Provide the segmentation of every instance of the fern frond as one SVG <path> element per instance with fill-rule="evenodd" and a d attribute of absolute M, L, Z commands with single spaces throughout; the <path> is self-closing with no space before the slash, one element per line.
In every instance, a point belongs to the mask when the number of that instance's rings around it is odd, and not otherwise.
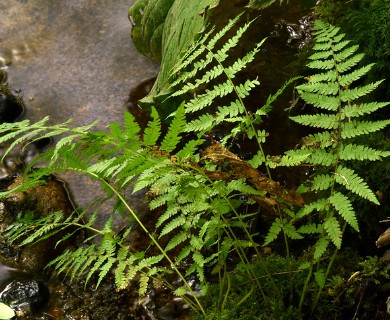
<path fill-rule="evenodd" d="M 333 243 L 336 247 L 340 249 L 342 240 L 342 233 L 339 222 L 335 217 L 330 217 L 326 218 L 323 225 L 324 225 L 324 229 L 329 237 L 329 238 Z"/>
<path fill-rule="evenodd" d="M 167 132 L 160 146 L 160 149 L 168 152 L 172 152 L 180 141 L 181 139 L 180 134 L 184 132 L 184 130 L 186 123 L 184 107 L 184 102 L 183 102 L 176 111 Z"/>
<path fill-rule="evenodd" d="M 194 112 L 199 111 L 211 105 L 215 98 L 219 97 L 223 97 L 233 92 L 234 88 L 228 79 L 227 81 L 214 85 L 212 89 L 206 89 L 206 93 L 200 95 L 186 103 L 185 108 L 186 113 L 190 113 Z"/>
<path fill-rule="evenodd" d="M 307 103 L 319 108 L 331 111 L 335 111 L 338 110 L 340 102 L 338 98 L 338 97 L 322 95 L 308 92 L 300 91 L 299 86 L 297 88 L 301 98 Z M 294 117 L 291 118 L 294 120 Z"/>
<path fill-rule="evenodd" d="M 303 146 L 302 148 L 310 147 L 314 147 L 318 146 L 323 149 L 333 145 L 335 142 L 336 138 L 335 134 L 329 131 L 326 131 L 318 133 L 309 135 L 303 138 Z"/>
<path fill-rule="evenodd" d="M 321 149 L 315 149 L 311 154 L 308 159 L 308 163 L 317 165 L 321 165 L 329 167 L 330 166 L 334 165 L 337 161 L 337 154 L 329 152 L 325 150 Z"/>
<path fill-rule="evenodd" d="M 309 158 L 311 154 L 307 150 L 306 152 L 302 152 L 288 151 L 286 154 L 281 157 L 269 157 L 267 160 L 267 164 L 270 168 L 274 168 L 283 166 L 287 167 L 292 166 L 297 166 L 303 163 Z"/>
<path fill-rule="evenodd" d="M 327 96 L 331 95 L 335 95 L 339 92 L 339 87 L 337 83 L 329 82 L 315 82 L 311 81 L 309 82 L 304 84 L 298 85 L 297 89 L 307 92 L 313 93 L 317 93 L 321 95 L 327 95 Z"/>
<path fill-rule="evenodd" d="M 308 77 L 307 78 L 308 81 L 311 82 L 315 83 L 318 82 L 324 82 L 322 81 L 328 82 L 332 82 L 336 81 L 338 75 L 337 74 L 336 70 L 329 70 L 329 71 L 322 73 L 315 74 Z"/>
<path fill-rule="evenodd" d="M 331 175 L 327 174 L 324 174 L 320 175 L 316 175 L 313 179 L 312 183 L 310 187 L 311 190 L 326 190 L 330 188 L 333 182 L 333 178 Z"/>
<path fill-rule="evenodd" d="M 345 160 L 368 160 L 373 161 L 378 160 L 382 160 L 383 157 L 387 157 L 390 156 L 390 151 L 384 151 L 375 149 L 362 145 L 350 144 L 346 144 L 348 145 L 343 146 L 339 152 L 339 155 L 340 159 Z"/>
<path fill-rule="evenodd" d="M 139 290 L 138 292 L 141 297 L 145 296 L 147 291 L 149 280 L 150 279 L 148 275 L 144 273 L 142 273 L 139 282 Z"/>
<path fill-rule="evenodd" d="M 227 59 L 228 55 L 228 51 L 233 48 L 237 46 L 239 41 L 244 33 L 246 32 L 251 24 L 251 22 L 249 22 L 238 28 L 235 34 L 226 41 L 223 45 L 221 49 L 217 50 L 217 51 L 214 55 L 215 59 L 220 63 L 221 63 Z"/>
<path fill-rule="evenodd" d="M 307 64 L 306 66 L 313 69 L 329 70 L 334 68 L 335 64 L 334 61 L 330 60 L 316 60 Z M 328 46 L 327 44 L 326 46 Z"/>
<path fill-rule="evenodd" d="M 338 81 L 341 87 L 349 86 L 351 84 L 355 81 L 359 80 L 360 79 L 364 76 L 371 70 L 374 65 L 374 63 L 372 63 L 367 65 L 353 71 L 349 73 L 342 75 L 338 76 Z"/>
<path fill-rule="evenodd" d="M 173 97 L 182 95 L 182 94 L 193 91 L 198 88 L 205 83 L 207 83 L 221 75 L 224 71 L 223 67 L 221 65 L 217 65 L 212 68 L 212 69 L 207 71 L 200 79 L 196 79 L 194 83 L 188 82 L 183 86 L 182 86 L 180 90 L 175 91 L 172 95 Z"/>
<path fill-rule="evenodd" d="M 341 129 L 342 129 L 341 134 L 342 139 L 353 138 L 362 135 L 382 130 L 383 129 L 390 124 L 390 120 L 368 121 L 360 121 L 354 120 L 352 121 L 343 123 Z"/>
<path fill-rule="evenodd" d="M 284 223 L 280 218 L 276 218 L 272 224 L 264 241 L 263 247 L 274 241 L 282 230 Z"/>
<path fill-rule="evenodd" d="M 198 117 L 197 119 L 193 120 L 186 124 L 185 132 L 196 132 L 207 131 L 213 127 L 216 121 L 216 117 L 208 113 L 205 113 Z"/>
<path fill-rule="evenodd" d="M 357 231 L 359 232 L 359 228 L 357 218 L 349 198 L 339 192 L 335 192 L 332 196 L 328 197 L 330 202 L 344 220 L 353 228 Z"/>
<path fill-rule="evenodd" d="M 317 114 L 315 115 L 302 115 L 291 117 L 292 120 L 303 125 L 310 126 L 315 128 L 330 129 L 334 129 L 338 128 L 339 124 L 339 116 L 336 114 Z"/>
<path fill-rule="evenodd" d="M 303 239 L 303 237 L 296 229 L 294 225 L 290 223 L 286 223 L 282 228 L 286 236 L 292 239 L 296 239 L 295 240 L 299 239 Z"/>
<path fill-rule="evenodd" d="M 335 173 L 335 178 L 336 182 L 337 182 L 358 195 L 374 203 L 379 205 L 379 202 L 375 195 L 369 188 L 366 182 L 360 177 L 351 169 L 339 165 Z"/>
<path fill-rule="evenodd" d="M 160 231 L 159 237 L 161 237 L 184 225 L 186 222 L 186 220 L 184 216 L 180 215 L 170 220 L 170 222 L 166 224 L 161 232 Z"/>
<path fill-rule="evenodd" d="M 301 234 L 321 234 L 323 230 L 323 226 L 322 225 L 318 225 L 314 223 L 309 223 L 307 224 L 302 226 L 296 231 Z"/>
<path fill-rule="evenodd" d="M 296 217 L 298 219 L 300 219 L 308 215 L 314 211 L 318 211 L 319 212 L 323 211 L 327 208 L 328 204 L 327 200 L 322 198 L 307 204 L 303 207 L 297 212 Z"/>
<path fill-rule="evenodd" d="M 364 55 L 365 54 L 358 54 L 349 59 L 341 62 L 337 65 L 337 69 L 339 73 L 343 73 L 348 71 L 354 67 L 363 59 Z"/>
<path fill-rule="evenodd" d="M 324 288 L 326 282 L 326 278 L 325 274 L 323 270 L 319 270 L 314 273 L 314 277 L 317 284 L 320 288 Z"/>
<path fill-rule="evenodd" d="M 231 79 L 233 79 L 236 75 L 239 72 L 245 68 L 248 64 L 254 60 L 255 56 L 260 50 L 261 46 L 262 46 L 266 39 L 263 39 L 261 42 L 257 43 L 255 48 L 247 53 L 245 55 L 243 58 L 239 58 L 230 66 L 225 68 L 224 73 Z"/>
<path fill-rule="evenodd" d="M 341 90 L 340 95 L 340 97 L 343 102 L 349 102 L 357 99 L 366 95 L 376 89 L 384 80 L 379 80 L 379 81 L 362 86 L 351 89 L 347 89 Z"/>
<path fill-rule="evenodd" d="M 116 262 L 117 262 L 115 258 L 111 257 L 109 257 L 105 263 L 100 267 L 100 271 L 98 277 L 98 279 L 96 283 L 96 287 L 100 287 L 99 286 L 101 282 L 112 268 Z"/>
<path fill-rule="evenodd" d="M 355 53 L 358 50 L 359 46 L 357 45 L 352 45 L 354 46 L 350 46 L 345 49 L 341 51 L 337 50 L 340 48 L 336 47 L 337 48 L 333 47 L 335 52 L 337 52 L 338 53 L 334 54 L 334 59 L 337 63 L 341 62 L 345 60 Z"/>
<path fill-rule="evenodd" d="M 160 136 L 161 132 L 161 122 L 158 114 L 156 109 L 153 106 L 151 109 L 151 116 L 152 120 L 148 122 L 147 126 L 145 129 L 143 137 L 143 141 L 146 146 L 152 146 L 156 145 L 157 141 Z"/>
<path fill-rule="evenodd" d="M 266 159 L 264 155 L 261 151 L 259 151 L 251 158 L 253 159 L 248 160 L 248 164 L 252 166 L 253 168 L 257 168 L 264 163 L 265 163 Z"/>
<path fill-rule="evenodd" d="M 318 239 L 314 247 L 315 248 L 314 253 L 314 257 L 313 255 L 314 261 L 316 261 L 324 255 L 326 251 L 330 241 L 329 240 L 327 237 L 320 237 L 322 238 Z"/>
<path fill-rule="evenodd" d="M 190 238 L 188 232 L 184 231 L 181 232 L 172 237 L 165 248 L 166 252 L 167 251 L 171 250 L 177 247 Z"/>
<path fill-rule="evenodd" d="M 359 117 L 366 114 L 369 114 L 387 106 L 390 104 L 390 102 L 370 102 L 372 103 L 354 104 L 345 106 L 343 111 L 346 117 L 350 118 L 353 117 Z"/>
<path fill-rule="evenodd" d="M 203 45 L 209 38 L 214 31 L 214 28 L 210 28 L 210 30 L 203 35 L 193 43 L 183 55 L 178 63 L 173 67 L 172 74 L 176 74 L 185 69 L 189 65 L 195 61 L 200 62 L 199 58 L 205 51 L 205 46 Z M 189 78 L 183 77 L 183 79 L 181 75 L 178 79 L 174 81 L 171 85 L 172 88 L 176 86 L 178 83 L 183 82 Z"/>
<path fill-rule="evenodd" d="M 166 210 L 165 211 L 158 219 L 156 223 L 156 227 L 159 227 L 167 221 L 169 220 L 175 215 L 179 213 L 181 209 L 180 205 L 179 205 L 175 203 L 168 205 Z"/>
<path fill-rule="evenodd" d="M 265 192 L 253 188 L 253 187 L 246 183 L 244 179 L 240 179 L 236 180 L 233 180 L 229 182 L 226 186 L 227 189 L 232 192 L 233 191 L 238 191 L 243 194 L 252 195 L 265 195 Z"/>
<path fill-rule="evenodd" d="M 256 80 L 246 80 L 244 84 L 239 84 L 239 85 L 235 87 L 237 94 L 240 98 L 244 98 L 248 96 L 251 90 L 260 84 L 260 82 Z"/>

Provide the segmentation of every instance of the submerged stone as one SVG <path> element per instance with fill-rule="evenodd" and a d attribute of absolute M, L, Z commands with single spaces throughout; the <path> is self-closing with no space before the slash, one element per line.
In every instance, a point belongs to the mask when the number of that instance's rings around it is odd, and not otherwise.
<path fill-rule="evenodd" d="M 49 298 L 49 292 L 46 286 L 43 281 L 31 279 L 19 279 L 11 282 L 0 294 L 0 300 L 18 312 L 24 315 L 33 313 L 38 311 L 47 305 Z"/>
<path fill-rule="evenodd" d="M 14 95 L 8 86 L 0 81 L 0 124 L 7 122 L 13 122 L 21 118 L 24 113 L 25 107 L 22 99 L 18 96 Z M 5 78 L 2 74 L 1 79 Z"/>

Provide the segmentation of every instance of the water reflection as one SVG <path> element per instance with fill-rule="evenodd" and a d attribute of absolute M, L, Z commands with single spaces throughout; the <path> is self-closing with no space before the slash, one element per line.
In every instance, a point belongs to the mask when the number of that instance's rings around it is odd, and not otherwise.
<path fill-rule="evenodd" d="M 73 117 L 75 125 L 90 123 L 97 119 L 101 121 L 100 129 L 105 129 L 108 123 L 121 120 L 125 110 L 129 91 L 142 81 L 156 75 L 159 66 L 137 52 L 131 41 L 130 35 L 131 25 L 127 17 L 127 10 L 134 1 L 122 0 L 65 0 L 61 1 L 43 0 L 30 0 L 26 1 L 0 1 L 0 9 L 2 17 L 0 21 L 0 69 L 5 69 L 8 74 L 8 82 L 13 89 L 20 89 L 26 105 L 26 118 L 36 121 L 49 114 L 52 123 L 62 122 Z M 68 182 L 78 204 L 86 206 L 90 200 L 96 196 L 96 188 L 86 180 L 67 175 L 63 177 Z M 0 80 L 6 76 L 0 71 Z"/>

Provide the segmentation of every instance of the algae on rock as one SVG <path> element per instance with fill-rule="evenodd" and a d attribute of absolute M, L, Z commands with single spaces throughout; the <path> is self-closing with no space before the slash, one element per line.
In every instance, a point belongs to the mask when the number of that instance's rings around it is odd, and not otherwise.
<path fill-rule="evenodd" d="M 202 31 L 207 23 L 209 15 L 209 10 L 218 5 L 219 0 L 201 0 L 197 1 L 177 0 L 139 0 L 129 9 L 129 17 L 133 24 L 132 37 L 137 49 L 142 53 L 156 60 L 161 60 L 161 65 L 160 70 L 154 85 L 149 94 L 139 102 L 144 105 L 152 105 L 157 101 L 161 101 L 170 93 L 169 89 L 171 70 L 180 60 L 182 54 L 196 40 L 196 35 Z"/>

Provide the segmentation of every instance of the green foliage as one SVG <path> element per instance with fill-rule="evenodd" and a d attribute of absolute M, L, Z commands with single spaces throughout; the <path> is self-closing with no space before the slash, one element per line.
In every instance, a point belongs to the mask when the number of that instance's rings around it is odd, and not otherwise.
<path fill-rule="evenodd" d="M 294 150 L 295 154 L 309 153 L 306 161 L 308 165 L 315 166 L 317 173 L 312 176 L 310 182 L 300 188 L 302 191 L 319 192 L 319 199 L 305 205 L 292 219 L 292 223 L 301 223 L 296 233 L 317 234 L 319 237 L 312 250 L 312 260 L 306 284 L 312 276 L 315 263 L 319 263 L 326 258 L 326 253 L 330 248 L 331 242 L 336 248 L 325 272 L 317 270 L 313 275 L 319 287 L 314 297 L 312 312 L 318 301 L 336 254 L 341 247 L 344 230 L 349 224 L 355 231 L 359 231 L 358 219 L 352 204 L 352 193 L 375 204 L 380 203 L 365 181 L 350 166 L 351 161 L 374 161 L 389 156 L 389 152 L 378 150 L 356 143 L 356 138 L 369 133 L 378 131 L 390 124 L 390 120 L 370 120 L 367 115 L 388 105 L 388 103 L 361 103 L 360 98 L 364 97 L 380 85 L 382 80 L 359 86 L 359 82 L 369 71 L 373 65 L 357 67 L 364 55 L 356 53 L 358 46 L 350 44 L 344 37 L 339 28 L 318 20 L 314 24 L 315 43 L 313 47 L 314 52 L 309 58 L 310 62 L 306 65 L 311 69 L 316 69 L 320 72 L 306 78 L 307 82 L 296 87 L 301 98 L 307 103 L 315 107 L 311 114 L 292 116 L 292 120 L 300 124 L 320 130 L 304 138 L 301 150 Z M 276 234 L 281 228 L 276 219 L 266 239 L 266 243 L 276 238 Z M 301 298 L 300 309 L 307 289 L 305 285 Z M 302 225 L 303 217 L 307 222 Z"/>
<path fill-rule="evenodd" d="M 61 135 L 55 147 L 42 153 L 26 170 L 27 182 L 18 189 L 3 192 L 0 196 L 5 197 L 14 192 L 26 189 L 43 180 L 45 176 L 63 171 L 74 171 L 99 181 L 106 197 L 98 200 L 100 204 L 112 197 L 116 200 L 111 217 L 101 231 L 94 228 L 96 214 L 85 211 L 64 217 L 59 212 L 37 220 L 30 220 L 28 214 L 6 232 L 13 241 L 21 240 L 21 246 L 60 232 L 71 230 L 64 236 L 63 241 L 79 230 L 84 229 L 95 234 L 95 242 L 91 243 L 90 238 L 78 249 L 65 252 L 51 262 L 49 266 L 73 279 L 83 276 L 88 281 L 94 277 L 98 286 L 109 272 L 113 272 L 118 289 L 125 288 L 133 281 L 138 282 L 140 296 L 145 294 L 151 278 L 160 280 L 176 294 L 182 296 L 194 309 L 204 313 L 201 303 L 186 279 L 191 275 L 196 276 L 203 291 L 207 293 L 208 281 L 205 272 L 211 268 L 221 275 L 225 274 L 227 259 L 236 259 L 246 270 L 248 278 L 260 289 L 261 284 L 249 267 L 248 250 L 260 253 L 246 222 L 253 214 L 242 211 L 243 205 L 252 197 L 265 195 L 263 191 L 255 188 L 243 178 L 211 178 L 208 174 L 219 165 L 217 159 L 201 159 L 199 145 L 204 144 L 203 133 L 226 121 L 235 125 L 235 133 L 246 132 L 262 144 L 265 134 L 253 125 L 269 112 L 271 104 L 281 92 L 269 97 L 267 104 L 252 117 L 246 110 L 242 100 L 258 82 L 248 80 L 242 83 L 231 81 L 253 58 L 259 51 L 261 43 L 252 51 L 228 66 L 222 64 L 250 24 L 244 24 L 217 52 L 212 51 L 216 42 L 227 37 L 227 32 L 238 22 L 239 16 L 213 36 L 207 32 L 184 56 L 189 59 L 179 63 L 173 72 L 181 74 L 174 85 L 183 89 L 176 89 L 181 94 L 220 76 L 224 76 L 226 80 L 211 89 L 206 89 L 207 93 L 184 103 L 169 117 L 170 123 L 166 131 L 162 129 L 157 109 L 151 108 L 151 118 L 143 132 L 133 116 L 125 112 L 123 124 L 115 123 L 110 124 L 107 132 L 90 130 L 94 125 L 70 128 L 70 122 L 52 126 L 47 125 L 47 118 L 33 124 L 28 121 L 1 125 L 0 130 L 5 133 L 1 138 L 1 143 L 14 139 L 5 155 L 17 144 L 29 143 L 42 137 Z M 127 227 L 124 234 L 116 234 L 113 229 L 112 222 L 116 214 L 121 214 L 140 227 L 150 240 L 150 246 L 144 250 L 137 250 L 125 241 L 131 229 Z M 146 227 L 125 196 L 131 184 L 133 193 L 147 189 L 149 208 L 159 212 L 152 227 Z M 233 104 L 214 108 L 215 113 L 207 113 L 206 117 L 218 119 L 196 129 L 194 114 L 227 94 L 234 95 Z M 207 76 L 201 74 L 196 54 L 204 54 L 220 66 L 221 73 L 212 67 Z M 182 287 L 174 287 L 163 277 L 172 270 L 182 279 Z M 296 231 L 292 225 L 283 226 L 291 237 L 296 237 Z M 187 142 L 183 138 L 185 132 L 192 132 L 196 136 Z M 188 266 L 183 272 L 178 268 L 184 263 Z M 31 170 L 36 163 L 45 164 Z M 84 225 L 79 222 L 81 218 L 86 220 Z M 184 85 L 193 82 L 195 86 Z"/>
<path fill-rule="evenodd" d="M 113 274 L 118 289 L 126 288 L 132 282 L 137 282 L 140 295 L 145 295 L 151 280 L 160 281 L 175 294 L 182 297 L 192 308 L 210 319 L 224 315 L 229 318 L 239 317 L 228 305 L 247 307 L 259 300 L 266 319 L 297 318 L 310 315 L 303 312 L 306 294 L 312 294 L 312 314 L 323 289 L 327 287 L 332 264 L 342 244 L 344 232 L 347 226 L 359 232 L 359 222 L 353 206 L 352 196 L 378 204 L 378 200 L 365 181 L 351 166 L 352 162 L 381 160 L 390 154 L 359 142 L 358 138 L 386 127 L 390 121 L 369 119 L 372 113 L 385 107 L 389 103 L 361 102 L 364 97 L 380 85 L 381 81 L 359 85 L 373 65 L 357 67 L 362 55 L 356 53 L 358 48 L 345 41 L 337 28 L 320 21 L 315 24 L 315 43 L 308 67 L 320 72 L 306 78 L 307 82 L 296 87 L 302 99 L 315 107 L 310 114 L 293 116 L 291 120 L 317 130 L 302 139 L 302 146 L 278 156 L 266 155 L 262 149 L 268 133 L 260 127 L 263 118 L 269 114 L 273 102 L 296 77 L 286 82 L 278 92 L 269 96 L 265 104 L 252 113 L 248 112 L 243 101 L 260 82 L 256 79 L 239 81 L 239 74 L 259 53 L 264 40 L 247 53 L 233 61 L 227 58 L 252 22 L 238 26 L 239 16 L 220 30 L 205 31 L 170 71 L 173 81 L 169 90 L 185 101 L 169 117 L 168 128 L 163 127 L 157 110 L 152 107 L 149 121 L 143 131 L 131 114 L 125 112 L 123 124 L 111 123 L 106 131 L 92 131 L 93 125 L 71 128 L 70 121 L 56 125 L 47 125 L 47 118 L 33 124 L 28 121 L 0 125 L 0 143 L 12 141 L 5 155 L 19 143 L 29 143 L 43 137 L 60 136 L 56 146 L 40 155 L 26 170 L 26 183 L 14 190 L 4 191 L 0 196 L 7 197 L 13 192 L 25 190 L 44 180 L 45 176 L 63 171 L 75 171 L 98 181 L 106 195 L 99 203 L 112 199 L 116 200 L 112 211 L 101 231 L 95 228 L 96 211 L 81 210 L 65 217 L 59 211 L 38 220 L 27 213 L 6 231 L 10 239 L 25 245 L 61 232 L 63 242 L 81 229 L 93 234 L 78 249 L 66 251 L 50 263 L 50 267 L 72 279 L 82 277 L 99 285 L 109 272 Z M 316 168 L 315 173 L 298 190 L 311 193 L 311 201 L 298 208 L 298 202 L 290 203 L 285 197 L 288 192 L 271 179 L 271 170 L 281 166 L 297 166 L 302 164 Z M 118 213 L 139 227 L 150 243 L 143 249 L 136 248 L 127 241 L 132 229 L 128 226 L 116 234 L 112 224 Z M 239 134 L 255 141 L 258 147 L 250 161 L 246 162 L 229 151 L 229 141 Z M 271 208 L 271 225 L 267 235 L 256 235 L 249 225 L 250 219 L 259 217 L 255 203 Z M 145 223 L 142 216 L 135 211 L 126 195 L 147 190 L 147 202 L 155 220 Z M 267 258 L 261 251 L 258 239 L 263 239 L 263 245 L 270 245 L 283 237 L 287 257 Z M 213 312 L 206 316 L 205 306 L 188 281 L 189 276 L 196 277 L 203 293 L 211 292 Z M 231 128 L 221 143 L 208 146 L 204 134 L 212 134 L 220 124 Z M 289 245 L 303 239 L 310 245 L 298 261 L 291 253 Z M 173 271 L 181 280 L 181 286 L 173 286 L 165 276 Z M 219 278 L 217 287 L 209 285 L 210 274 Z M 295 293 L 302 291 L 298 307 L 294 309 Z M 258 312 L 248 313 L 248 319 L 258 316 Z M 265 169 L 267 176 L 260 174 L 257 168 Z"/>

